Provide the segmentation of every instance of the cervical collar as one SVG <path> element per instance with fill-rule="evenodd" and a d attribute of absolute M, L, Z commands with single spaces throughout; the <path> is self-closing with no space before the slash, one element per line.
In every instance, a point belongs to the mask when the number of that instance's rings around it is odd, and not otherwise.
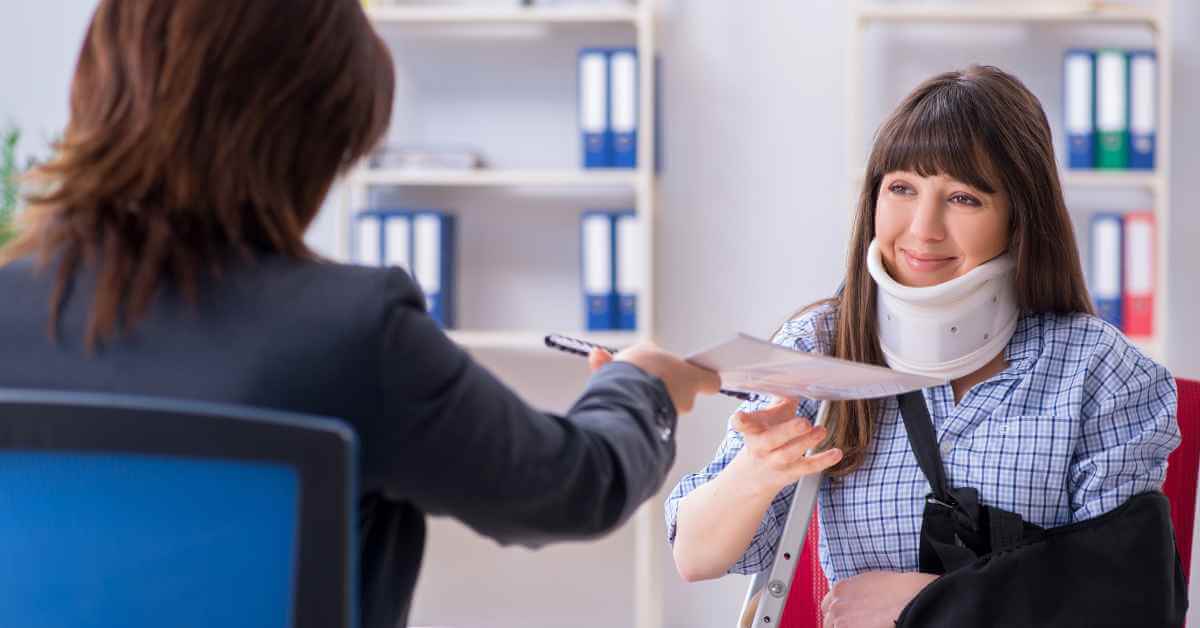
<path fill-rule="evenodd" d="M 1019 314 L 1016 304 L 1012 276 L 1016 264 L 1005 254 L 975 268 L 964 275 L 938 285 L 927 287 L 909 287 L 898 283 L 886 272 L 877 242 L 873 241 L 868 249 L 868 269 L 877 286 L 878 335 L 888 366 L 900 371 L 947 380 L 957 379 L 983 367 L 1004 349 L 1014 333 Z"/>

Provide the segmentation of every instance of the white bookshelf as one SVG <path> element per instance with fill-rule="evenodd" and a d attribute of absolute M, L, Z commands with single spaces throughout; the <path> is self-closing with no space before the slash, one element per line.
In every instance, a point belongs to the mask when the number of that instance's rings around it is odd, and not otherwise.
<path fill-rule="evenodd" d="M 863 39 L 867 28 L 891 25 L 920 24 L 998 24 L 1123 26 L 1147 31 L 1153 38 L 1158 64 L 1157 78 L 1158 94 L 1157 139 L 1154 171 L 1060 170 L 1061 181 L 1068 195 L 1074 189 L 1125 189 L 1140 190 L 1149 194 L 1156 219 L 1155 302 L 1154 336 L 1130 339 L 1151 357 L 1169 366 L 1167 351 L 1169 335 L 1167 310 L 1169 301 L 1170 167 L 1172 52 L 1169 42 L 1170 0 L 1156 0 L 1152 6 L 1095 0 L 1047 0 L 1040 2 L 1002 2 L 995 0 L 948 3 L 881 2 L 877 0 L 851 0 L 849 26 L 847 99 L 849 116 L 848 139 L 851 179 L 860 184 L 864 175 L 863 139 L 866 132 L 862 106 L 864 96 Z M 1056 59 L 1053 64 L 1032 70 L 1018 67 L 1016 71 L 1062 72 L 1061 61 Z"/>
<path fill-rule="evenodd" d="M 1162 15 L 1157 11 L 1135 6 L 1125 6 L 1112 2 L 1047 0 L 1038 2 L 1020 1 L 1006 2 L 983 0 L 974 4 L 960 3 L 953 5 L 942 5 L 934 3 L 897 3 L 861 4 L 856 16 L 860 22 L 989 23 L 1064 23 L 1145 25 L 1155 28 L 1160 27 Z"/>
<path fill-rule="evenodd" d="M 492 170 L 484 169 L 463 171 L 360 169 L 353 176 L 353 183 L 362 186 L 378 185 L 420 187 L 557 187 L 572 188 L 617 187 L 635 188 L 643 179 L 645 174 L 635 170 L 608 169 L 582 170 Z"/>
<path fill-rule="evenodd" d="M 482 169 L 462 171 L 428 171 L 358 168 L 344 180 L 344 198 L 336 223 L 337 255 L 346 261 L 351 255 L 351 225 L 355 212 L 368 206 L 371 188 L 381 188 L 507 194 L 519 189 L 546 190 L 581 202 L 564 201 L 563 210 L 578 211 L 591 193 L 617 190 L 630 195 L 640 219 L 639 252 L 643 262 L 637 317 L 639 328 L 635 331 L 594 332 L 539 328 L 540 320 L 528 320 L 518 329 L 455 329 L 447 332 L 451 338 L 469 351 L 557 361 L 565 354 L 543 348 L 546 333 L 558 332 L 618 348 L 655 337 L 654 235 L 656 222 L 655 113 L 656 0 L 639 0 L 637 4 L 600 6 L 574 5 L 534 7 L 442 6 L 391 5 L 372 2 L 365 10 L 379 28 L 396 25 L 402 28 L 388 34 L 418 32 L 425 38 L 451 33 L 440 26 L 455 26 L 447 42 L 457 41 L 476 27 L 485 39 L 491 25 L 522 24 L 571 27 L 574 33 L 594 28 L 602 42 L 615 28 L 631 30 L 639 57 L 638 167 L 634 169 L 580 169 L 581 147 L 573 161 L 558 169 Z M 631 588 L 633 607 L 619 624 L 643 628 L 660 628 L 663 622 L 662 547 L 664 534 L 660 501 L 654 498 L 640 509 L 633 520 L 634 555 L 629 557 L 629 578 L 621 584 Z M 584 308 L 579 289 L 561 298 L 577 300 L 580 325 Z M 514 67 L 513 72 L 537 72 L 539 67 Z M 530 242 L 511 242 L 511 247 L 530 246 Z M 535 608 L 513 610 L 522 613 L 536 612 Z M 497 373 L 505 376 L 502 361 Z M 552 38 L 553 28 L 542 33 Z M 576 566 L 563 565 L 564 573 Z"/>

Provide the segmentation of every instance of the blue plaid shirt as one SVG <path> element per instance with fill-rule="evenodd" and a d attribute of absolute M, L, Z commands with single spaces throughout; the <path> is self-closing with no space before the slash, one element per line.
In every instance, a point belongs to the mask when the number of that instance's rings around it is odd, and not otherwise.
<path fill-rule="evenodd" d="M 1026 520 L 1046 528 L 1093 518 L 1111 510 L 1139 492 L 1162 489 L 1169 454 L 1179 443 L 1175 381 L 1167 369 L 1145 356 L 1113 326 L 1088 315 L 1023 314 L 1004 354 L 1008 368 L 971 389 L 957 406 L 950 384 L 923 390 L 935 428 L 950 486 L 978 488 L 982 503 L 1021 514 Z M 931 491 L 910 448 L 895 397 L 886 400 L 862 467 L 843 478 L 823 478 L 819 492 L 820 558 L 826 576 L 833 582 L 871 570 L 916 571 L 924 497 Z M 745 554 L 729 569 L 730 573 L 751 574 L 770 569 L 795 488 L 789 486 L 775 497 Z M 773 342 L 805 351 L 828 352 L 835 322 L 835 306 L 822 306 L 787 323 Z M 684 476 L 665 502 L 669 538 L 674 542 L 679 500 L 717 475 L 744 446 L 740 433 L 729 430 L 713 461 L 698 472 Z M 800 404 L 799 415 L 815 417 L 818 403 L 807 399 Z M 741 410 L 755 410 L 768 401 L 743 403 Z"/>

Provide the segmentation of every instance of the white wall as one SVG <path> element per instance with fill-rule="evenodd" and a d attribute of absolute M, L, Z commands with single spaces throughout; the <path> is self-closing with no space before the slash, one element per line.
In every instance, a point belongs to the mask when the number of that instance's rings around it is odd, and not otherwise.
<path fill-rule="evenodd" d="M 1200 291 L 1196 290 L 1200 259 L 1196 244 L 1200 239 L 1200 202 L 1192 185 L 1200 171 L 1200 123 L 1196 122 L 1195 112 L 1200 111 L 1200 42 L 1196 35 L 1200 26 L 1200 2 L 1175 0 L 1172 4 L 1173 15 L 1174 71 L 1173 117 L 1178 129 L 1171 152 L 1173 177 L 1171 187 L 1172 213 L 1170 249 L 1172 254 L 1171 299 L 1169 306 L 1170 324 L 1173 334 L 1167 362 L 1177 375 L 1200 380 L 1200 329 L 1197 324 L 1200 307 Z M 1200 622 L 1199 614 L 1190 623 Z"/>
<path fill-rule="evenodd" d="M 50 145 L 67 121 L 69 84 L 82 39 L 96 0 L 57 0 L 32 2 L 25 0 L 0 0 L 0 129 L 12 122 L 24 130 L 19 149 L 19 162 L 24 163 L 27 157 L 46 157 Z"/>
<path fill-rule="evenodd" d="M 842 266 L 852 200 L 846 169 L 845 10 L 842 2 L 769 0 L 742 2 L 663 0 L 661 29 L 665 168 L 660 181 L 662 214 L 657 237 L 660 339 L 667 347 L 684 352 L 740 329 L 766 335 L 793 309 L 830 293 Z M 477 141 L 503 165 L 574 165 L 571 69 L 576 48 L 592 37 L 570 29 L 548 33 L 516 29 L 483 42 L 461 39 L 459 47 L 389 31 L 402 59 L 396 136 L 404 139 Z M 628 528 L 603 541 L 541 550 L 499 549 L 453 522 L 435 520 L 416 600 L 413 622 L 460 626 L 618 626 L 630 623 L 632 534 Z M 602 197 L 578 201 L 564 195 L 519 191 L 495 196 L 432 192 L 393 200 L 456 208 L 470 224 L 463 240 L 479 244 L 464 262 L 465 313 L 484 326 L 533 322 L 552 328 L 576 328 L 574 303 L 556 300 L 573 283 L 575 217 L 562 204 L 613 206 L 629 199 Z M 1059 50 L 1074 43 L 1143 41 L 1127 32 L 1001 27 L 969 32 L 957 27 L 904 27 L 868 33 L 865 117 L 874 125 L 919 79 L 972 60 L 1000 65 L 1020 75 L 1042 97 L 1052 120 L 1058 120 Z M 65 122 L 67 81 L 91 0 L 0 0 L 0 121 L 11 117 L 47 139 Z M 1200 378 L 1200 335 L 1193 330 L 1200 308 L 1191 274 L 1200 267 L 1200 212 L 1189 184 L 1200 171 L 1200 129 L 1189 114 L 1200 109 L 1200 6 L 1188 0 L 1175 0 L 1175 118 L 1171 290 L 1172 341 L 1168 361 L 1178 375 Z M 668 627 L 729 626 L 744 591 L 741 577 L 700 584 L 682 584 L 663 551 Z M 583 377 L 581 366 L 569 360 L 486 355 L 481 357 L 539 404 L 565 409 Z M 666 487 L 710 459 L 733 403 L 711 398 L 681 423 L 677 463 Z M 1070 200 L 1084 218 L 1087 208 L 1130 207 L 1146 201 L 1135 194 L 1096 197 L 1075 194 Z M 333 213 L 325 214 L 309 235 L 318 248 L 333 250 Z M 506 249 L 500 244 L 522 225 L 540 230 L 525 246 Z M 518 216 L 517 228 L 496 217 L 512 211 Z M 601 44 L 622 39 L 619 31 L 600 34 Z M 546 277 L 550 280 L 533 285 L 524 276 Z M 511 71 L 529 65 L 539 72 Z"/>

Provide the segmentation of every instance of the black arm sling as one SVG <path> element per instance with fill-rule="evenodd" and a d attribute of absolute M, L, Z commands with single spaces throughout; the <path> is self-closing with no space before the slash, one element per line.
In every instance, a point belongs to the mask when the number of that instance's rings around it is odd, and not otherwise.
<path fill-rule="evenodd" d="M 919 552 L 919 571 L 942 576 L 914 598 L 898 618 L 897 626 L 1182 626 L 1187 606 L 1186 584 L 1176 549 L 1167 498 L 1159 491 L 1140 493 L 1109 513 L 1078 523 L 1047 529 L 1025 522 L 1019 514 L 981 504 L 977 489 L 966 487 L 954 488 L 948 485 L 934 429 L 921 391 L 900 395 L 900 407 L 910 446 L 931 488 L 924 507 Z"/>
<path fill-rule="evenodd" d="M 1021 515 L 990 506 L 980 507 L 977 489 L 971 488 L 951 488 L 947 481 L 934 430 L 922 393 L 918 391 L 899 396 L 902 416 L 910 445 L 920 467 L 931 487 L 924 509 L 919 552 L 919 568 L 923 573 L 942 574 L 954 571 L 991 552 L 1009 549 L 1025 538 L 1034 538 L 1043 528 L 1023 521 Z"/>

